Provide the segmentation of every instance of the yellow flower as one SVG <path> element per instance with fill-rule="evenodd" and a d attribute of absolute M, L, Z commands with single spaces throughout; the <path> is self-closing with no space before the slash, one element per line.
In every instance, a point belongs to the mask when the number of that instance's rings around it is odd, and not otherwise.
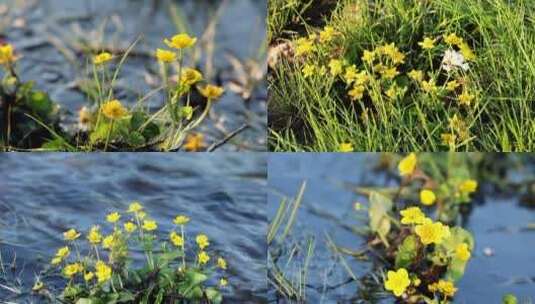
<path fill-rule="evenodd" d="M 398 51 L 398 49 L 395 45 L 395 43 L 390 43 L 392 44 L 386 44 L 378 48 L 377 48 L 379 52 L 385 55 L 392 57 L 393 54 Z"/>
<path fill-rule="evenodd" d="M 370 77 L 366 71 L 359 72 L 355 80 L 355 84 L 358 85 L 365 85 L 370 79 Z"/>
<path fill-rule="evenodd" d="M 63 233 L 64 239 L 64 240 L 69 241 L 73 241 L 77 239 L 81 234 L 74 229 L 69 229 L 69 230 Z"/>
<path fill-rule="evenodd" d="M 102 52 L 94 57 L 93 59 L 93 63 L 96 65 L 100 65 L 105 63 L 109 61 L 113 58 L 111 54 L 107 52 Z"/>
<path fill-rule="evenodd" d="M 436 196 L 434 192 L 430 190 L 426 189 L 425 189 L 420 192 L 420 200 L 423 205 L 425 205 L 429 206 L 434 204 L 436 200 Z"/>
<path fill-rule="evenodd" d="M 6 64 L 15 61 L 15 58 L 13 52 L 13 46 L 10 44 L 6 44 L 2 46 L 0 44 L 0 64 Z"/>
<path fill-rule="evenodd" d="M 62 262 L 62 258 L 58 257 L 54 257 L 51 261 L 52 266 L 53 265 L 57 265 L 61 263 Z"/>
<path fill-rule="evenodd" d="M 442 293 L 445 297 L 453 297 L 457 290 L 457 289 L 452 282 L 443 280 L 439 280 L 438 282 L 430 284 L 428 287 L 429 291 L 434 292 L 438 292 Z"/>
<path fill-rule="evenodd" d="M 450 91 L 454 91 L 456 88 L 460 86 L 460 83 L 456 80 L 451 80 L 453 81 L 449 81 L 446 86 L 446 90 Z"/>
<path fill-rule="evenodd" d="M 423 49 L 433 49 L 435 47 L 434 42 L 435 42 L 434 39 L 428 38 L 430 37 L 425 37 L 423 41 L 418 43 Z"/>
<path fill-rule="evenodd" d="M 205 87 L 201 88 L 199 88 L 199 92 L 205 97 L 212 101 L 221 97 L 221 96 L 224 92 L 225 91 L 223 87 L 221 87 L 213 85 L 206 85 Z"/>
<path fill-rule="evenodd" d="M 405 268 L 401 268 L 395 272 L 393 271 L 388 271 L 387 275 L 387 279 L 384 284 L 385 289 L 389 290 L 393 292 L 395 296 L 400 297 L 405 291 L 410 284 L 410 281 L 407 270 Z"/>
<path fill-rule="evenodd" d="M 132 222 L 127 222 L 125 223 L 124 224 L 124 228 L 126 232 L 130 233 L 134 232 L 137 228 L 137 226 Z"/>
<path fill-rule="evenodd" d="M 314 75 L 316 70 L 315 66 L 311 64 L 305 64 L 302 69 L 303 76 L 306 78 L 308 78 Z"/>
<path fill-rule="evenodd" d="M 422 81 L 424 76 L 423 71 L 419 70 L 415 70 L 413 69 L 412 71 L 408 73 L 408 76 L 412 79 L 418 82 L 420 82 Z"/>
<path fill-rule="evenodd" d="M 470 94 L 465 90 L 458 98 L 459 99 L 459 103 L 462 105 L 470 106 L 472 102 L 475 98 L 475 96 Z"/>
<path fill-rule="evenodd" d="M 398 169 L 400 173 L 401 177 L 402 176 L 412 175 L 416 167 L 417 162 L 417 158 L 415 153 L 410 153 L 409 155 L 402 159 L 398 165 Z"/>
<path fill-rule="evenodd" d="M 350 143 L 342 143 L 339 145 L 338 152 L 346 153 L 355 151 L 354 150 L 353 145 Z"/>
<path fill-rule="evenodd" d="M 330 70 L 330 74 L 333 76 L 337 76 L 341 74 L 343 71 L 343 63 L 341 60 L 337 59 L 331 59 L 328 65 Z"/>
<path fill-rule="evenodd" d="M 175 52 L 161 49 L 157 49 L 156 52 L 156 58 L 161 62 L 167 62 L 167 63 L 175 61 L 177 57 L 177 55 Z"/>
<path fill-rule="evenodd" d="M 197 39 L 197 38 L 189 36 L 189 35 L 185 33 L 181 33 L 172 37 L 171 40 L 165 39 L 164 38 L 164 42 L 168 47 L 178 49 L 183 49 L 188 48 L 192 46 L 196 43 Z"/>
<path fill-rule="evenodd" d="M 111 278 L 112 273 L 112 269 L 102 261 L 97 261 L 95 267 L 96 272 L 97 280 L 99 284 L 103 283 L 107 281 Z"/>
<path fill-rule="evenodd" d="M 119 100 L 112 100 L 105 102 L 102 106 L 102 113 L 108 118 L 113 120 L 117 120 L 123 118 L 127 113 L 127 109 L 123 106 Z"/>
<path fill-rule="evenodd" d="M 156 221 L 150 220 L 145 220 L 144 219 L 142 228 L 147 231 L 152 231 L 156 230 L 158 226 L 157 225 Z"/>
<path fill-rule="evenodd" d="M 478 186 L 478 185 L 477 181 L 470 179 L 463 181 L 459 186 L 459 192 L 469 194 L 476 191 Z"/>
<path fill-rule="evenodd" d="M 319 34 L 319 38 L 321 43 L 326 43 L 332 41 L 334 37 L 338 34 L 334 27 L 330 26 L 325 26 L 325 28 Z"/>
<path fill-rule="evenodd" d="M 108 235 L 110 236 L 105 237 L 102 242 L 102 247 L 105 249 L 110 249 L 114 247 L 116 243 L 113 235 Z"/>
<path fill-rule="evenodd" d="M 361 85 L 355 85 L 348 93 L 348 94 L 351 100 L 356 101 L 354 100 L 359 100 L 363 98 L 365 90 L 365 87 Z"/>
<path fill-rule="evenodd" d="M 434 80 L 429 80 L 431 81 L 422 81 L 421 84 L 422 90 L 427 93 L 435 93 L 437 90 L 437 88 Z"/>
<path fill-rule="evenodd" d="M 222 287 L 224 287 L 228 285 L 228 283 L 227 279 L 223 278 L 221 278 L 219 282 L 219 285 Z"/>
<path fill-rule="evenodd" d="M 120 220 L 121 215 L 117 212 L 114 212 L 107 215 L 106 220 L 111 223 L 115 223 Z"/>
<path fill-rule="evenodd" d="M 405 62 L 405 54 L 402 53 L 396 50 L 393 54 L 390 55 L 391 58 L 393 63 L 396 64 L 400 64 Z"/>
<path fill-rule="evenodd" d="M 419 207 L 410 207 L 400 211 L 401 217 L 402 215 L 401 223 L 406 225 L 409 224 L 422 224 L 428 221 L 427 217 L 425 215 L 421 210 Z"/>
<path fill-rule="evenodd" d="M 170 240 L 175 246 L 180 247 L 184 246 L 184 239 L 179 235 L 175 232 L 173 230 L 170 235 Z"/>
<path fill-rule="evenodd" d="M 346 67 L 344 77 L 345 82 L 348 84 L 350 84 L 354 82 L 359 76 L 358 70 L 357 69 L 355 65 L 351 65 L 351 66 Z"/>
<path fill-rule="evenodd" d="M 376 55 L 377 54 L 373 51 L 371 51 L 365 50 L 361 59 L 365 62 L 369 64 L 372 64 L 375 59 Z"/>
<path fill-rule="evenodd" d="M 136 213 L 142 210 L 143 208 L 143 206 L 138 202 L 132 202 L 129 206 L 128 210 L 126 211 L 129 213 Z"/>
<path fill-rule="evenodd" d="M 210 245 L 208 237 L 204 234 L 200 234 L 196 236 L 196 242 L 198 246 L 201 250 L 205 248 Z"/>
<path fill-rule="evenodd" d="M 203 265 L 207 263 L 210 259 L 209 255 L 204 251 L 200 251 L 198 255 L 198 260 L 200 265 Z"/>
<path fill-rule="evenodd" d="M 295 52 L 296 56 L 299 56 L 306 55 L 312 52 L 314 49 L 313 41 L 311 39 L 305 38 L 299 38 L 295 43 Z"/>
<path fill-rule="evenodd" d="M 385 93 L 390 99 L 394 99 L 397 95 L 399 91 L 399 89 L 396 84 L 394 84 L 390 86 L 390 87 Z"/>
<path fill-rule="evenodd" d="M 434 222 L 429 221 L 421 225 L 415 226 L 415 233 L 419 236 L 421 241 L 424 245 L 428 245 L 432 243 L 439 244 L 446 238 L 450 235 L 449 227 L 439 222 Z"/>
<path fill-rule="evenodd" d="M 70 253 L 70 249 L 69 248 L 65 246 L 66 247 L 59 248 L 56 254 L 56 257 L 62 259 L 66 258 Z"/>
<path fill-rule="evenodd" d="M 462 261 L 466 261 L 470 259 L 471 255 L 471 253 L 469 249 L 468 244 L 464 243 L 462 243 L 457 246 L 455 251 L 456 257 Z"/>
<path fill-rule="evenodd" d="M 468 61 L 472 61 L 476 59 L 476 55 L 475 54 L 467 43 L 463 42 L 457 46 L 459 47 L 461 53 L 466 60 Z"/>
<path fill-rule="evenodd" d="M 177 225 L 183 225 L 187 224 L 190 220 L 190 218 L 184 215 L 179 215 L 177 216 L 176 216 L 173 222 Z"/>
<path fill-rule="evenodd" d="M 220 257 L 219 259 L 218 257 L 217 263 L 218 267 L 224 270 L 228 269 L 227 268 L 227 263 L 225 259 Z"/>
<path fill-rule="evenodd" d="M 88 241 L 92 244 L 95 245 L 100 243 L 102 239 L 102 235 L 100 233 L 100 228 L 97 226 L 93 226 L 90 230 L 87 237 Z"/>
<path fill-rule="evenodd" d="M 455 134 L 446 133 L 442 133 L 444 134 L 441 134 L 442 143 L 445 145 L 451 146 L 455 146 L 456 141 L 457 137 Z"/>
<path fill-rule="evenodd" d="M 184 149 L 189 152 L 196 152 L 201 151 L 204 147 L 205 149 L 204 136 L 202 133 L 196 133 L 194 134 L 188 134 L 184 145 Z"/>
<path fill-rule="evenodd" d="M 77 263 L 72 263 L 74 264 L 70 264 L 66 265 L 64 269 L 63 268 L 63 273 L 66 277 L 70 278 L 77 274 L 78 273 L 83 271 L 83 267 L 81 264 Z"/>
<path fill-rule="evenodd" d="M 391 67 L 393 68 L 388 68 L 382 71 L 381 72 L 383 78 L 388 79 L 392 79 L 396 77 L 396 76 L 400 74 L 396 67 Z"/>
<path fill-rule="evenodd" d="M 181 83 L 187 85 L 192 85 L 202 80 L 203 78 L 202 74 L 198 70 L 191 68 L 185 68 L 181 73 Z"/>
<path fill-rule="evenodd" d="M 444 40 L 447 44 L 454 45 L 461 45 L 459 44 L 463 43 L 463 39 L 459 37 L 454 33 L 447 35 L 444 36 Z"/>
<path fill-rule="evenodd" d="M 94 276 L 94 273 L 92 272 L 86 272 L 88 273 L 84 274 L 84 279 L 86 282 L 92 280 Z"/>

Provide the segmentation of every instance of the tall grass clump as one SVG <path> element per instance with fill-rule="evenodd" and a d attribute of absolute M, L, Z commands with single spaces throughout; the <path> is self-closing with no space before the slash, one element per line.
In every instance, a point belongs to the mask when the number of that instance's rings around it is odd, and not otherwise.
<path fill-rule="evenodd" d="M 531 46 L 535 43 L 535 3 L 524 1 L 483 0 L 479 1 L 455 0 L 421 1 L 385 0 L 347 0 L 339 2 L 320 27 L 304 22 L 303 30 L 294 31 L 289 39 L 274 37 L 279 34 L 277 19 L 269 21 L 273 48 L 286 47 L 271 65 L 270 84 L 270 149 L 276 151 L 503 151 L 529 151 L 535 148 L 535 91 L 533 85 L 535 78 L 535 52 Z"/>

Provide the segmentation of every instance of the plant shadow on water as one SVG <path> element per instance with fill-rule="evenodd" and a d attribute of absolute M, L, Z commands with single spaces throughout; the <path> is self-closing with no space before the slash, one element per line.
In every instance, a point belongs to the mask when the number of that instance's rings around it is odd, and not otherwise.
<path fill-rule="evenodd" d="M 86 92 L 89 80 L 85 66 L 88 54 L 103 50 L 119 54 L 124 53 L 136 39 L 141 38 L 122 68 L 121 76 L 116 86 L 116 98 L 132 102 L 157 87 L 159 73 L 155 64 L 154 49 L 162 44 L 163 38 L 171 36 L 178 32 L 188 32 L 203 39 L 201 52 L 197 63 L 211 80 L 226 86 L 240 87 L 242 77 L 246 77 L 247 61 L 252 59 L 260 70 L 264 64 L 264 52 L 266 1 L 247 0 L 193 1 L 155 0 L 151 1 L 131 0 L 111 1 L 101 0 L 79 1 L 57 0 L 24 1 L 8 0 L 5 4 L 0 3 L 0 15 L 6 22 L 0 22 L 0 43 L 4 40 L 14 44 L 16 50 L 25 56 L 19 62 L 21 75 L 24 81 L 35 80 L 38 89 L 46 91 L 66 112 L 63 122 L 69 130 L 76 124 L 78 111 L 87 103 Z M 220 138 L 246 124 L 251 127 L 239 134 L 240 144 L 222 146 L 223 150 L 265 150 L 266 111 L 267 88 L 262 80 L 259 85 L 254 86 L 251 99 L 244 101 L 239 94 L 230 89 L 215 106 L 209 122 L 200 127 L 200 131 L 210 138 Z M 148 100 L 148 108 L 155 109 L 162 105 L 163 94 L 157 94 Z M 212 33 L 206 29 L 213 25 Z"/>
<path fill-rule="evenodd" d="M 267 226 L 265 212 L 266 162 L 262 155 L 246 157 L 236 154 L 225 154 L 209 156 L 198 154 L 193 158 L 186 155 L 156 154 L 71 155 L 58 153 L 35 155 L 3 155 L 0 159 L 0 246 L 5 275 L 0 277 L 0 284 L 14 288 L 0 288 L 0 299 L 8 299 L 15 302 L 36 300 L 29 293 L 36 276 L 50 260 L 56 250 L 64 244 L 62 233 L 72 227 L 86 233 L 94 223 L 103 224 L 107 212 L 127 209 L 129 203 L 135 200 L 142 202 L 151 216 L 159 223 L 158 234 L 165 240 L 173 226 L 172 219 L 178 214 L 184 214 L 192 218 L 188 228 L 189 235 L 204 233 L 210 237 L 211 247 L 228 259 L 229 286 L 224 292 L 225 301 L 264 303 L 266 290 L 265 279 L 266 246 L 264 237 Z M 14 261 L 13 277 L 5 277 Z M 137 252 L 136 260 L 142 260 L 141 253 Z"/>
<path fill-rule="evenodd" d="M 356 233 L 367 221 L 366 211 L 355 211 L 353 203 L 363 198 L 351 190 L 355 185 L 383 187 L 396 185 L 397 181 L 383 172 L 374 170 L 380 162 L 382 154 L 353 154 L 278 154 L 269 156 L 268 185 L 268 221 L 275 219 L 282 197 L 295 197 L 302 183 L 306 180 L 306 188 L 292 231 L 285 242 L 290 247 L 305 239 L 314 238 L 315 249 L 306 271 L 306 301 L 317 303 L 394 303 L 393 297 L 383 292 L 382 281 L 376 286 L 364 291 L 351 280 L 350 271 L 359 279 L 368 275 L 373 268 L 372 262 L 361 261 L 348 255 L 337 254 L 330 243 L 329 239 L 340 248 L 357 251 L 366 246 L 366 239 Z M 464 277 L 460 280 L 454 303 L 500 303 L 503 296 L 509 293 L 515 294 L 522 303 L 532 303 L 535 299 L 535 255 L 528 245 L 535 243 L 535 233 L 532 229 L 535 218 L 534 209 L 524 208 L 519 203 L 520 193 L 496 194 L 496 186 L 479 179 L 483 189 L 473 201 L 474 206 L 464 219 L 462 224 L 475 236 L 475 248 Z M 527 157 L 522 161 L 522 168 L 510 170 L 503 180 L 532 181 L 535 175 L 534 160 Z M 277 302 L 278 296 L 275 288 L 271 286 L 268 297 L 271 302 Z M 300 270 L 287 265 L 280 267 L 292 273 Z M 293 259 L 297 261 L 302 253 L 296 253 Z M 359 286 L 368 285 L 360 281 Z"/>

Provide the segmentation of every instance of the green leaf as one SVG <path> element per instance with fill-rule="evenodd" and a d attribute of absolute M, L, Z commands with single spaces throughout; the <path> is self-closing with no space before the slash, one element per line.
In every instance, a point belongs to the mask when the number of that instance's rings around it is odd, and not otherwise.
<path fill-rule="evenodd" d="M 81 298 L 77 300 L 76 303 L 77 304 L 94 304 L 92 300 L 88 298 Z"/>
<path fill-rule="evenodd" d="M 418 252 L 417 253 L 418 247 L 418 241 L 414 235 L 410 235 L 405 238 L 400 246 L 399 246 L 395 261 L 396 269 L 403 268 L 409 268 L 409 267 L 417 256 Z"/>
<path fill-rule="evenodd" d="M 26 103 L 29 108 L 36 114 L 40 117 L 45 118 L 53 111 L 53 103 L 49 98 L 47 94 L 41 91 L 36 91 L 31 94 L 29 98 L 27 98 Z"/>
<path fill-rule="evenodd" d="M 451 259 L 445 277 L 449 280 L 455 282 L 462 278 L 465 271 L 466 265 L 468 261 L 464 261 L 457 258 L 455 253 L 457 246 L 463 243 L 467 244 L 470 251 L 472 252 L 474 247 L 474 241 L 473 237 L 471 233 L 460 227 L 454 227 L 450 229 L 451 236 L 445 240 L 439 245 L 437 245 L 436 249 L 438 252 L 442 252 L 448 255 Z"/>
<path fill-rule="evenodd" d="M 212 287 L 210 287 L 205 290 L 205 293 L 208 299 L 209 300 L 214 304 L 218 304 L 222 302 L 222 296 L 220 292 L 216 289 Z"/>
<path fill-rule="evenodd" d="M 132 116 L 130 120 L 130 128 L 135 131 L 139 130 L 143 124 L 144 124 L 147 119 L 147 115 L 145 113 L 138 111 L 133 113 L 132 112 Z"/>
<path fill-rule="evenodd" d="M 391 228 L 391 222 L 388 213 L 392 208 L 393 204 L 391 199 L 377 192 L 370 192 L 370 205 L 369 210 L 370 228 L 373 232 L 377 233 L 380 238 L 388 248 L 387 236 Z"/>
<path fill-rule="evenodd" d="M 123 291 L 119 293 L 119 297 L 117 300 L 118 303 L 123 303 L 130 302 L 135 300 L 135 296 L 130 292 L 128 291 Z"/>
<path fill-rule="evenodd" d="M 194 286 L 202 283 L 208 279 L 208 276 L 205 274 L 204 273 L 192 270 L 190 270 L 186 272 L 186 279 L 189 284 Z"/>
<path fill-rule="evenodd" d="M 145 144 L 145 139 L 143 135 L 140 132 L 134 131 L 128 135 L 128 144 L 133 147 L 137 147 L 141 146 Z"/>
<path fill-rule="evenodd" d="M 156 137 L 160 134 L 160 130 L 158 126 L 155 123 L 151 122 L 143 129 L 142 133 L 145 139 L 148 141 Z"/>

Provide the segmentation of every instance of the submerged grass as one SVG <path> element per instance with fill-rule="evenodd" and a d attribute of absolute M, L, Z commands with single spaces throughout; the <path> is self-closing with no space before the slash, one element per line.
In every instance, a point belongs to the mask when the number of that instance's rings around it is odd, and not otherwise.
<path fill-rule="evenodd" d="M 272 2 L 268 22 L 272 48 L 285 44 L 286 50 L 273 62 L 269 81 L 270 97 L 269 105 L 270 149 L 274 151 L 432 151 L 445 150 L 468 151 L 529 151 L 535 149 L 535 52 L 532 47 L 535 43 L 535 3 L 526 0 L 513 1 L 491 0 L 469 1 L 445 0 L 416 2 L 400 0 L 340 0 L 334 10 L 325 13 L 323 34 L 329 29 L 334 31 L 334 38 L 321 43 L 321 28 L 300 17 L 305 8 L 289 0 L 279 0 Z M 404 63 L 398 65 L 400 75 L 390 80 L 372 81 L 359 96 L 340 72 L 333 72 L 333 60 L 339 60 L 344 68 L 355 66 L 368 72 L 372 71 L 361 58 L 365 50 L 370 50 L 393 42 L 405 56 Z M 476 55 L 467 71 L 447 73 L 440 66 L 443 53 L 447 49 L 443 35 L 457 34 Z M 438 94 L 426 92 L 422 82 L 413 83 L 407 75 L 412 70 L 422 70 L 425 78 L 436 81 Z M 300 55 L 299 37 L 312 40 L 313 55 Z M 446 82 L 454 76 L 463 87 L 446 94 Z M 427 37 L 434 39 L 435 49 L 428 52 L 419 45 Z M 294 31 L 291 20 L 301 20 L 304 31 Z M 317 0 L 307 5 L 318 5 L 321 1 Z"/>

